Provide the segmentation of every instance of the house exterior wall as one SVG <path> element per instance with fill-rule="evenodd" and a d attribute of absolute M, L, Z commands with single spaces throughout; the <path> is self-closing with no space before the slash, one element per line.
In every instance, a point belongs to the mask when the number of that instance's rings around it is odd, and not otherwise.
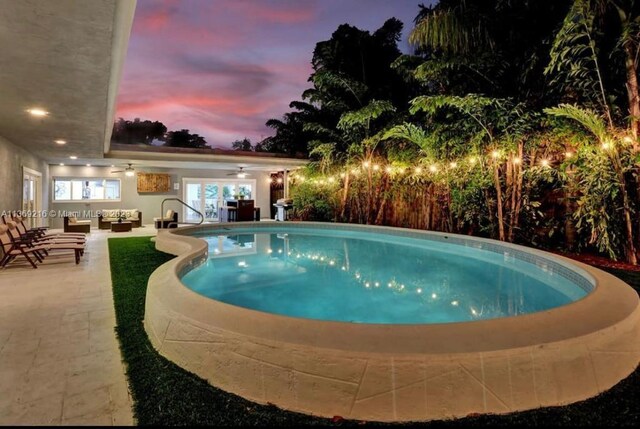
<path fill-rule="evenodd" d="M 48 183 L 50 198 L 49 203 L 52 210 L 57 212 L 68 211 L 95 211 L 109 209 L 137 209 L 142 211 L 144 225 L 152 225 L 154 217 L 159 217 L 161 213 L 161 201 L 166 198 L 183 198 L 183 178 L 232 179 L 236 177 L 227 175 L 231 170 L 167 168 L 161 168 L 137 167 L 137 171 L 148 173 L 166 173 L 171 175 L 171 188 L 169 192 L 163 193 L 137 193 L 136 177 L 127 177 L 123 173 L 113 174 L 109 172 L 114 169 L 110 167 L 60 166 L 51 166 Z M 53 202 L 53 179 L 61 177 L 86 178 L 117 178 L 121 180 L 121 202 L 75 202 L 71 203 Z M 256 206 L 261 208 L 261 217 L 269 217 L 270 187 L 268 182 L 269 172 L 259 171 L 252 171 L 248 179 L 256 180 Z M 166 202 L 165 209 L 173 209 L 179 213 L 179 219 L 183 221 L 183 212 L 180 204 L 176 202 Z M 51 226 L 55 228 L 62 228 L 63 221 L 60 217 L 51 220 Z M 98 228 L 98 221 L 96 217 L 92 221 L 92 227 Z M 179 190 L 173 189 L 174 183 L 179 183 Z"/>
<path fill-rule="evenodd" d="M 43 191 L 42 200 L 43 210 L 48 209 L 49 195 L 49 188 L 47 185 L 47 178 L 49 174 L 49 165 L 39 157 L 20 147 L 19 143 L 10 141 L 0 136 L 0 212 L 5 211 L 22 210 L 22 194 L 23 166 L 42 173 L 43 182 L 42 191 Z"/>

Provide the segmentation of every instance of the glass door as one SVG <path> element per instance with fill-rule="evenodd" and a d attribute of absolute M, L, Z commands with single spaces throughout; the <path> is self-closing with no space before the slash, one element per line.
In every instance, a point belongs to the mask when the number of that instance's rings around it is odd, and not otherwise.
<path fill-rule="evenodd" d="M 202 191 L 202 187 L 200 183 L 187 183 L 184 189 L 185 194 L 184 201 L 190 206 L 202 213 L 203 204 L 201 200 L 203 195 Z M 186 207 L 185 206 L 184 214 L 184 218 L 186 222 L 196 222 L 200 221 L 199 215 L 194 211 Z"/>
<path fill-rule="evenodd" d="M 41 209 L 41 195 L 40 191 L 41 183 L 41 173 L 25 168 L 23 168 L 23 188 L 22 209 L 24 213 L 28 214 L 24 222 L 30 227 L 35 227 L 39 226 L 39 216 L 35 213 Z"/>
<path fill-rule="evenodd" d="M 226 205 L 226 201 L 235 200 L 239 198 L 250 199 L 254 198 L 255 180 L 239 179 L 183 179 L 184 184 L 183 189 L 183 198 L 185 202 L 202 213 L 206 221 L 211 222 L 219 221 L 219 208 Z M 197 222 L 201 219 L 192 209 L 184 208 L 184 219 L 188 222 Z"/>

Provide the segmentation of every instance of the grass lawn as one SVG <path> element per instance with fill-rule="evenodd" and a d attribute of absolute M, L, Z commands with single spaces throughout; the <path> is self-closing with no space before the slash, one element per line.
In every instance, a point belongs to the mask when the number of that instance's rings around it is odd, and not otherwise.
<path fill-rule="evenodd" d="M 109 251 L 117 325 L 116 329 L 134 402 L 134 414 L 139 425 L 202 425 L 225 426 L 296 426 L 311 425 L 362 426 L 362 422 L 322 419 L 281 410 L 273 406 L 258 405 L 211 386 L 201 378 L 184 370 L 158 354 L 153 348 L 143 328 L 144 304 L 148 277 L 157 267 L 171 259 L 171 255 L 156 251 L 149 237 L 109 238 Z M 420 424 L 420 426 L 457 427 L 493 425 L 498 426 L 634 426 L 640 424 L 640 368 L 634 373 L 610 390 L 592 399 L 563 407 L 546 408 L 500 416 L 494 415 L 475 416 L 453 421 L 444 421 Z M 614 269 L 607 270 L 632 285 L 636 291 L 640 290 L 640 272 L 631 272 Z M 366 426 L 391 426 L 382 424 L 367 423 Z"/>

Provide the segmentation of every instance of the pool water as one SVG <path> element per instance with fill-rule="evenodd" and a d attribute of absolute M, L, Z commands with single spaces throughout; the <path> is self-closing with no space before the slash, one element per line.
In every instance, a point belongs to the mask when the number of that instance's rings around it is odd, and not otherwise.
<path fill-rule="evenodd" d="M 209 259 L 184 275 L 181 282 L 197 293 L 222 302 L 255 310 L 293 317 L 344 322 L 386 324 L 425 324 L 459 322 L 514 316 L 547 310 L 568 304 L 585 296 L 587 291 L 552 268 L 554 264 L 535 264 L 505 254 L 479 248 L 477 242 L 469 246 L 434 240 L 355 231 L 293 228 L 284 228 L 277 229 L 234 230 L 225 236 L 217 232 L 201 237 L 209 243 Z"/>

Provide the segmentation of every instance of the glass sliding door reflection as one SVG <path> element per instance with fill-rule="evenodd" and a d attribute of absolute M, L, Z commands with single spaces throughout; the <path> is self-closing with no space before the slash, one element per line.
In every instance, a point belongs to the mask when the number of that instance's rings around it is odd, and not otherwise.
<path fill-rule="evenodd" d="M 189 205 L 202 213 L 202 183 L 187 183 L 185 190 L 185 202 Z M 185 218 L 186 222 L 196 222 L 200 221 L 200 217 L 197 213 L 190 209 L 185 207 Z"/>
<path fill-rule="evenodd" d="M 205 198 L 205 202 L 204 205 L 205 209 L 204 214 L 206 221 L 218 221 L 218 211 L 220 200 L 219 185 L 211 183 L 204 183 L 205 190 L 204 194 Z"/>

